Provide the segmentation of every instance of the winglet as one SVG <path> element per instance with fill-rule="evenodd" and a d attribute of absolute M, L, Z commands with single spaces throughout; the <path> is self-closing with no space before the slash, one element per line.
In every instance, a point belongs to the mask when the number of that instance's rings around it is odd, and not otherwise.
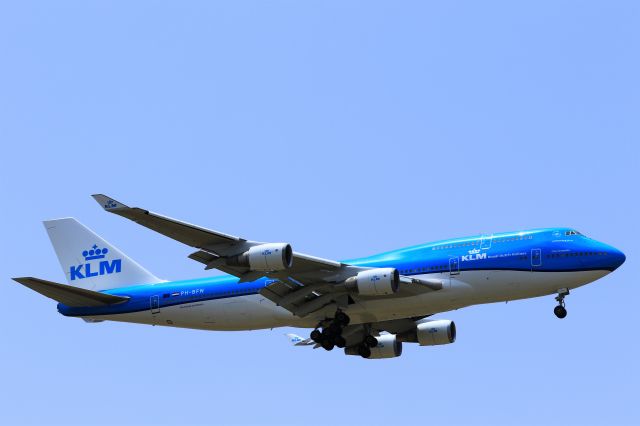
<path fill-rule="evenodd" d="M 93 194 L 92 197 L 107 211 L 120 208 L 129 208 L 128 206 L 118 201 L 103 194 Z"/>

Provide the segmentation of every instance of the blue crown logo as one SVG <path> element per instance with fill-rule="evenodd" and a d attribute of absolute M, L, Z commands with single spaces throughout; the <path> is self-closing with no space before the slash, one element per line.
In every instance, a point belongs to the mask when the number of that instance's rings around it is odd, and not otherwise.
<path fill-rule="evenodd" d="M 104 203 L 104 207 L 108 209 L 117 207 L 117 205 L 114 201 L 114 200 L 109 199 L 105 205 Z"/>
<path fill-rule="evenodd" d="M 103 249 L 98 248 L 98 246 L 94 244 L 90 250 L 84 250 L 82 253 L 85 259 L 85 261 L 88 261 L 98 259 L 103 259 L 108 252 L 108 248 L 101 248 Z"/>

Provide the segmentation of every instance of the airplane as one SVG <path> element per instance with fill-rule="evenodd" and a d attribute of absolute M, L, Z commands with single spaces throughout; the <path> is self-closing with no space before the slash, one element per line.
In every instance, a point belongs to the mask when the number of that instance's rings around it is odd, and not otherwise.
<path fill-rule="evenodd" d="M 81 318 L 88 322 L 115 321 L 208 330 L 250 330 L 289 327 L 312 329 L 309 339 L 290 333 L 286 335 L 293 346 L 311 346 L 329 351 L 336 347 L 344 349 L 345 354 L 370 359 L 394 358 L 402 355 L 402 343 L 416 343 L 422 347 L 449 344 L 456 340 L 456 324 L 451 320 L 431 318 L 436 314 L 475 305 L 554 295 L 557 303 L 553 311 L 558 318 L 566 318 L 565 297 L 574 289 L 602 278 L 622 265 L 626 258 L 620 250 L 590 238 L 571 228 L 552 228 L 491 234 L 445 240 L 395 250 L 363 258 L 341 261 L 320 258 L 293 251 L 291 244 L 257 242 L 207 229 L 135 207 L 130 207 L 105 195 L 97 194 L 92 197 L 106 210 L 196 249 L 187 257 L 203 264 L 206 270 L 217 269 L 226 275 L 178 281 L 166 281 L 157 277 L 73 218 L 43 221 L 67 280 L 66 284 L 30 277 L 12 278 L 17 282 L 58 302 L 58 311 L 64 316 Z"/>

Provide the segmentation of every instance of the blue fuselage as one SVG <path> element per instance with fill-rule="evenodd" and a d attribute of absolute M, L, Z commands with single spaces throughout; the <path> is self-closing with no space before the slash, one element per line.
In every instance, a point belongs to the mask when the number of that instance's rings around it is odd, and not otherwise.
<path fill-rule="evenodd" d="M 348 264 L 365 267 L 394 267 L 404 276 L 462 277 L 472 271 L 517 271 L 538 272 L 539 280 L 545 280 L 545 273 L 558 272 L 613 271 L 625 261 L 624 254 L 613 247 L 584 236 L 568 228 L 551 228 L 454 239 L 415 246 L 392 251 L 368 257 L 344 261 Z M 162 283 L 151 285 L 136 285 L 109 290 L 104 293 L 130 297 L 126 302 L 109 306 L 76 308 L 58 304 L 59 311 L 65 316 L 98 317 L 147 311 L 154 311 L 174 306 L 221 299 L 226 299 L 258 294 L 261 289 L 273 281 L 267 278 L 241 283 L 233 275 L 220 276 Z"/>

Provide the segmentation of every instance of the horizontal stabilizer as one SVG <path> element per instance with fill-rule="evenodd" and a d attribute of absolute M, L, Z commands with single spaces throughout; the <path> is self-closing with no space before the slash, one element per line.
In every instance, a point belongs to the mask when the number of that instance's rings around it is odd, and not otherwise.
<path fill-rule="evenodd" d="M 128 209 L 128 206 L 102 194 L 94 194 L 92 197 L 106 210 L 108 211 L 120 208 Z"/>
<path fill-rule="evenodd" d="M 130 298 L 123 296 L 118 296 L 94 291 L 31 277 L 12 278 L 15 281 L 45 296 L 71 307 L 105 306 L 125 302 Z"/>
<path fill-rule="evenodd" d="M 305 346 L 314 345 L 316 344 L 313 340 L 309 338 L 305 339 L 295 334 L 291 333 L 284 334 L 294 346 Z"/>

